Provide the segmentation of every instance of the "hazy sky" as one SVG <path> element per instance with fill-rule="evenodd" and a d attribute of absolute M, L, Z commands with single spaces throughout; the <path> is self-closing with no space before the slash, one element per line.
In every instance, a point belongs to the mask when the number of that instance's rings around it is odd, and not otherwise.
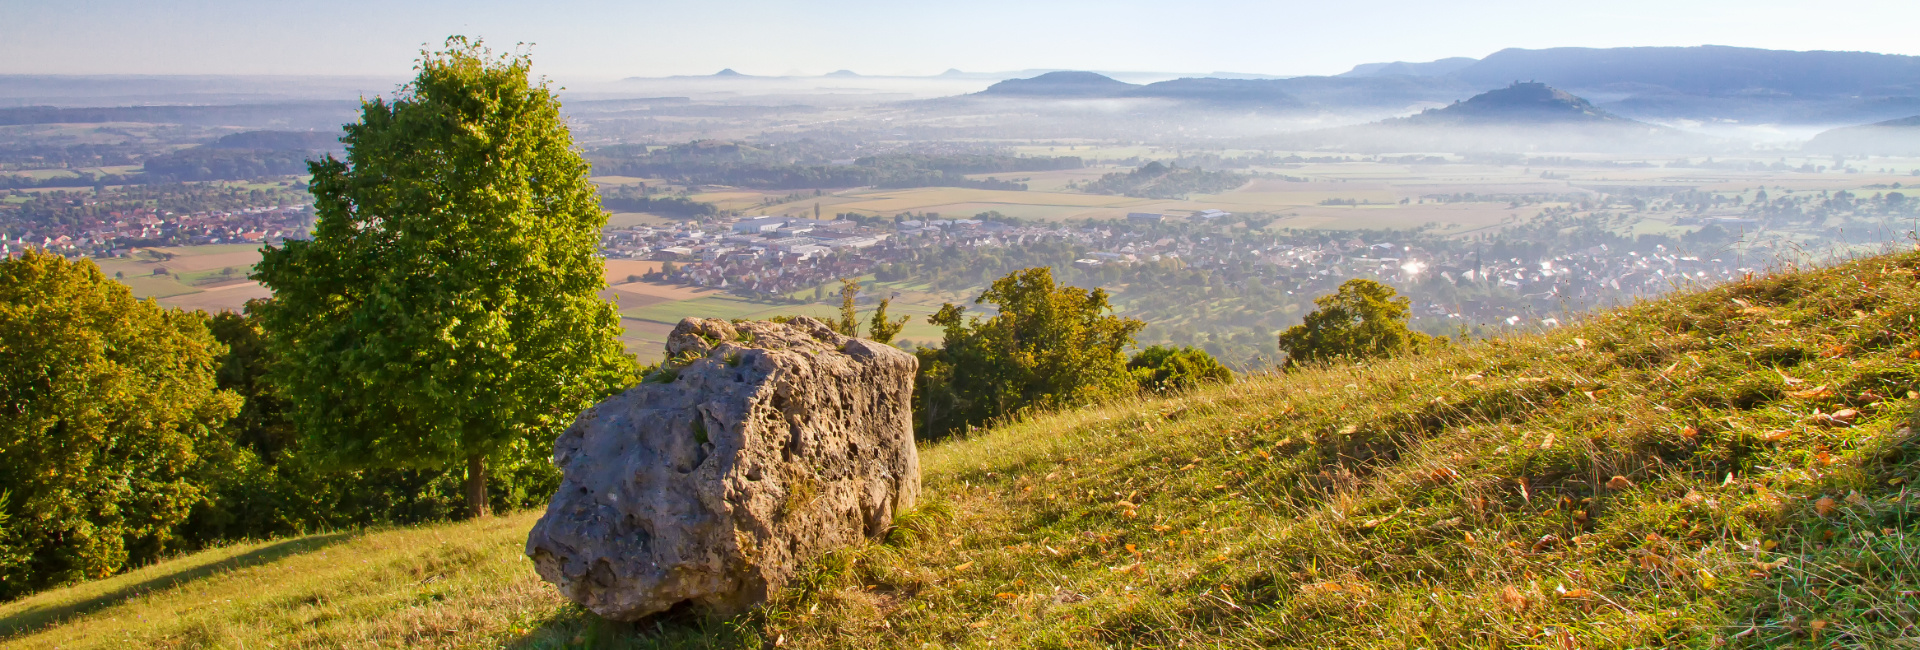
<path fill-rule="evenodd" d="M 844 68 L 867 74 L 933 74 L 949 68 L 977 71 L 1059 68 L 1148 71 L 1328 74 L 1365 62 L 1485 55 L 1505 47 L 1684 45 L 1714 44 L 1785 49 L 1837 49 L 1920 55 L 1920 0 L 1578 0 L 1348 0 L 1312 2 L 1229 0 L 1104 0 L 1092 3 L 1033 0 L 884 0 L 607 2 L 344 0 L 0 0 L 0 73 L 260 74 L 336 74 L 406 76 L 423 42 L 437 44 L 451 33 L 480 36 L 497 46 L 534 42 L 536 70 L 561 80 L 709 73 L 727 66 L 750 74 L 821 73 Z"/>

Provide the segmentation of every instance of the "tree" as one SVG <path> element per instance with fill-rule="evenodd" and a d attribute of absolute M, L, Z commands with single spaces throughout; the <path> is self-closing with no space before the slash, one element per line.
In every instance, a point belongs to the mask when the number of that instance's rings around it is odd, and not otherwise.
<path fill-rule="evenodd" d="M 1233 372 L 1204 350 L 1191 347 L 1156 346 L 1145 348 L 1127 363 L 1142 390 L 1158 393 L 1178 392 L 1191 389 L 1205 383 L 1233 383 Z"/>
<path fill-rule="evenodd" d="M 216 388 L 216 363 L 225 351 L 209 333 L 203 316 L 136 300 L 125 285 L 110 280 L 90 261 L 70 262 L 59 256 L 29 249 L 19 259 L 0 259 L 0 597 L 12 597 L 38 587 L 113 574 L 128 564 L 155 557 L 167 549 L 175 528 L 203 497 L 202 480 L 230 446 L 221 426 L 241 407 L 239 397 Z"/>
<path fill-rule="evenodd" d="M 879 301 L 876 310 L 872 315 L 869 325 L 869 339 L 881 343 L 891 343 L 896 336 L 904 329 L 906 323 L 910 320 L 910 316 L 903 316 L 896 320 L 891 320 L 887 312 L 890 305 L 890 297 Z"/>
<path fill-rule="evenodd" d="M 320 451 L 342 466 L 429 468 L 466 464 L 465 494 L 471 516 L 488 514 L 487 463 L 539 463 L 552 439 L 580 409 L 632 381 L 636 365 L 618 343 L 619 321 L 613 306 L 595 295 L 606 285 L 595 245 L 607 218 L 549 88 L 529 80 L 530 58 L 523 53 L 496 57 L 484 45 L 454 36 L 445 51 L 423 54 L 416 78 L 393 100 L 363 102 L 362 121 L 345 127 L 346 161 L 329 158 L 310 164 L 317 219 L 313 239 L 265 248 L 256 278 L 276 293 L 258 308 L 276 361 L 271 377 L 289 403 L 291 419 Z"/>
<path fill-rule="evenodd" d="M 1335 293 L 1315 299 L 1316 310 L 1305 317 L 1304 322 L 1281 333 L 1278 338 L 1278 348 L 1287 355 L 1285 365 L 1290 368 L 1305 363 L 1338 359 L 1364 359 L 1391 355 L 1419 348 L 1427 342 L 1428 336 L 1408 329 L 1407 323 L 1410 315 L 1409 300 L 1398 296 L 1392 287 L 1367 279 L 1351 279 L 1342 284 Z"/>
<path fill-rule="evenodd" d="M 841 298 L 840 315 L 831 325 L 836 332 L 849 337 L 857 337 L 859 333 L 859 323 L 857 317 L 856 299 L 861 289 L 857 280 L 849 278 L 842 278 L 840 292 Z"/>
<path fill-rule="evenodd" d="M 948 303 L 927 320 L 945 330 L 941 349 L 920 349 L 921 365 L 915 396 L 924 432 L 936 436 L 1026 409 L 1074 406 L 1133 388 L 1124 351 L 1144 322 L 1112 315 L 1106 291 L 1056 285 L 1049 267 L 1018 270 L 994 282 L 974 303 L 993 302 L 999 313 L 987 320 L 965 316 L 965 308 Z"/>

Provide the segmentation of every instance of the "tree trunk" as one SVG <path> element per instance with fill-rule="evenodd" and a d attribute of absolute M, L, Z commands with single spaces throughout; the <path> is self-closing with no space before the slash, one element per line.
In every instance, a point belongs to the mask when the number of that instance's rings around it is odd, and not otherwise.
<path fill-rule="evenodd" d="M 489 516 L 490 512 L 486 482 L 486 472 L 484 455 L 475 454 L 468 457 L 466 479 L 464 488 L 469 514 L 472 518 L 483 518 Z"/>

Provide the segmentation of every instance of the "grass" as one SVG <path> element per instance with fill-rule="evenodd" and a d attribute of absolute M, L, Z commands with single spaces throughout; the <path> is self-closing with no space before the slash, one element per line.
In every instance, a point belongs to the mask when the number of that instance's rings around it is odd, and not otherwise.
<path fill-rule="evenodd" d="M 1772 275 L 1589 316 L 1579 324 L 1539 334 L 1441 348 L 1423 356 L 1306 369 L 1165 398 L 1133 399 L 1015 421 L 921 448 L 928 503 L 885 542 L 845 550 L 820 561 L 762 611 L 728 621 L 678 615 L 634 625 L 605 623 L 558 599 L 517 555 L 531 516 L 294 541 L 321 545 L 173 584 L 159 579 L 255 552 L 255 545 L 188 557 L 101 582 L 46 593 L 0 608 L 0 624 L 18 630 L 28 611 L 66 611 L 32 620 L 36 634 L 7 639 L 18 646 L 421 647 L 1280 647 L 1365 648 L 1898 647 L 1920 636 L 1920 535 L 1910 485 L 1920 478 L 1920 441 L 1908 426 L 1920 383 L 1920 253 Z"/>

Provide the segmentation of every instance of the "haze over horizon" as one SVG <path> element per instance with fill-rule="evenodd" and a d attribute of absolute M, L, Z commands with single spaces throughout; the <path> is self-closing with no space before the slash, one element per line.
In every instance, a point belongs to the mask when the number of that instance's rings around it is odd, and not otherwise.
<path fill-rule="evenodd" d="M 1036 4 L 992 0 L 968 4 L 901 5 L 855 0 L 805 7 L 759 0 L 700 4 L 568 2 L 538 10 L 498 1 L 382 3 L 352 0 L 321 5 L 272 5 L 234 0 L 204 0 L 174 7 L 121 0 L 56 3 L 8 0 L 2 5 L 14 28 L 0 46 L 0 74 L 403 75 L 422 46 L 436 46 L 450 33 L 481 37 L 497 47 L 533 42 L 539 72 L 561 80 L 591 81 L 624 77 L 709 74 L 726 67 L 754 75 L 819 74 L 847 68 L 868 75 L 933 75 L 951 68 L 972 71 L 1075 69 L 1288 75 L 1335 74 L 1362 63 L 1482 56 L 1506 48 L 1722 45 L 1791 50 L 1845 50 L 1920 55 L 1906 25 L 1920 24 L 1920 4 L 1879 0 L 1838 1 L 1815 11 L 1790 1 L 1672 3 L 1637 0 L 1577 8 L 1509 1 L 1439 4 L 1399 0 L 1373 0 L 1337 4 L 1214 0 L 1174 5 L 1136 0 Z"/>

